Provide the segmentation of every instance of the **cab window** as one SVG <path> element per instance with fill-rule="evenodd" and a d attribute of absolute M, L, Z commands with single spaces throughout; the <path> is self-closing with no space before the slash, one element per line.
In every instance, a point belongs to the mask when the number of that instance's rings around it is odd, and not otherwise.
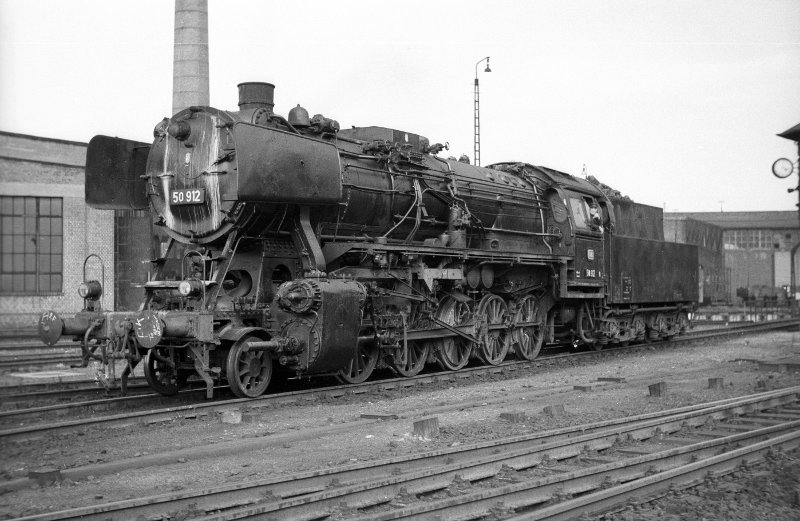
<path fill-rule="evenodd" d="M 590 229 L 589 224 L 588 206 L 583 198 L 572 196 L 570 198 L 570 204 L 572 211 L 575 227 L 586 230 Z"/>
<path fill-rule="evenodd" d="M 602 220 L 598 206 L 592 197 L 570 196 L 570 204 L 576 228 L 583 230 L 596 231 L 601 231 L 600 227 Z"/>

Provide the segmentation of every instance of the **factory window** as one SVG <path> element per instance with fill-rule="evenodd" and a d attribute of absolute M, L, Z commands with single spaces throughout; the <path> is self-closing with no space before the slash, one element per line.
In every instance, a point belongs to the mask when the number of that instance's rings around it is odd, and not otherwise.
<path fill-rule="evenodd" d="M 35 294 L 42 295 L 62 293 L 63 257 L 63 209 L 62 198 L 0 196 L 0 294 Z"/>
<path fill-rule="evenodd" d="M 756 250 L 759 249 L 771 249 L 773 246 L 773 233 L 767 230 L 726 230 L 723 234 L 724 248 L 729 250 L 734 249 Z"/>

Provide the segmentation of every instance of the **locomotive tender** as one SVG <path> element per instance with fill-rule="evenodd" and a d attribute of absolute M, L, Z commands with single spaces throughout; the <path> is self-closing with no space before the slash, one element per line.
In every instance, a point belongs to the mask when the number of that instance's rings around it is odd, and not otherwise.
<path fill-rule="evenodd" d="M 226 382 L 238 397 L 256 397 L 265 392 L 277 363 L 299 376 L 327 374 L 355 384 L 367 379 L 376 367 L 389 367 L 404 377 L 415 375 L 433 360 L 446 370 L 459 370 L 472 359 L 498 365 L 509 354 L 529 360 L 538 356 L 544 342 L 562 340 L 594 346 L 671 337 L 685 330 L 697 295 L 697 247 L 663 242 L 660 209 L 634 203 L 603 184 L 527 163 L 509 162 L 482 168 L 437 155 L 445 148 L 413 133 L 378 127 L 340 129 L 337 122 L 297 106 L 285 118 L 273 113 L 273 84 L 242 83 L 238 112 L 191 106 L 156 125 L 153 145 L 97 135 L 88 146 L 86 174 L 86 204 L 100 209 L 149 209 L 170 240 L 144 283 L 145 295 L 138 312 L 101 310 L 99 281 L 85 281 L 79 289 L 85 308 L 70 318 L 45 311 L 39 321 L 40 337 L 51 346 L 64 334 L 83 341 L 84 362 L 100 359 L 113 376 L 114 360 L 125 360 L 122 388 L 134 367 L 142 361 L 147 382 L 162 395 L 175 394 L 193 373 L 205 380 L 209 398 L 215 383 Z"/>

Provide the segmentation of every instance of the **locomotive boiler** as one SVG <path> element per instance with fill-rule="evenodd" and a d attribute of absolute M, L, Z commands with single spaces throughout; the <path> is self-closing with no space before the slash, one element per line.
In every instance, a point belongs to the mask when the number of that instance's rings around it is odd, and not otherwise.
<path fill-rule="evenodd" d="M 100 309 L 98 281 L 86 281 L 80 288 L 85 308 L 69 318 L 45 311 L 39 322 L 40 337 L 50 345 L 66 334 L 82 340 L 84 360 L 125 361 L 122 386 L 135 366 L 142 362 L 148 383 L 161 394 L 174 394 L 195 374 L 205 381 L 209 397 L 216 382 L 226 382 L 237 396 L 256 397 L 265 391 L 278 364 L 297 376 L 332 375 L 353 384 L 367 379 L 376 367 L 389 367 L 399 375 L 412 376 L 434 361 L 447 370 L 459 370 L 471 361 L 497 365 L 510 355 L 529 360 L 537 356 L 544 342 L 559 339 L 595 346 L 670 337 L 684 330 L 697 293 L 697 248 L 663 242 L 660 209 L 634 203 L 603 184 L 527 163 L 505 162 L 483 168 L 438 155 L 447 147 L 414 133 L 379 127 L 341 129 L 337 121 L 295 106 L 285 118 L 273 112 L 273 85 L 264 83 L 239 84 L 239 111 L 194 106 L 156 124 L 152 145 L 99 135 L 90 141 L 87 155 L 86 198 L 89 206 L 106 210 L 147 208 L 169 241 L 152 264 L 140 309 L 130 312 Z"/>

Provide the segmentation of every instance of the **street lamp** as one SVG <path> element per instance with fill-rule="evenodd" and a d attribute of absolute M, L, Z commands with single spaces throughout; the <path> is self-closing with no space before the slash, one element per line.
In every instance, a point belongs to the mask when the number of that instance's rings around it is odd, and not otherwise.
<path fill-rule="evenodd" d="M 476 62 L 475 69 L 474 92 L 474 164 L 480 167 L 480 125 L 479 102 L 479 90 L 478 69 L 478 65 L 484 61 L 486 61 L 486 67 L 483 72 L 491 72 L 489 64 L 490 59 L 488 56 Z"/>
<path fill-rule="evenodd" d="M 790 193 L 798 191 L 798 217 L 800 220 L 800 124 L 799 124 L 777 135 L 784 138 L 794 141 L 798 147 L 798 167 L 796 168 L 794 162 L 786 158 L 781 158 L 775 161 L 772 166 L 772 171 L 775 176 L 779 178 L 786 178 L 796 171 L 798 174 L 798 185 L 794 188 L 786 189 Z M 800 247 L 800 240 L 791 248 L 790 259 L 790 280 L 793 316 L 797 313 L 797 294 L 796 257 L 797 252 Z"/>

